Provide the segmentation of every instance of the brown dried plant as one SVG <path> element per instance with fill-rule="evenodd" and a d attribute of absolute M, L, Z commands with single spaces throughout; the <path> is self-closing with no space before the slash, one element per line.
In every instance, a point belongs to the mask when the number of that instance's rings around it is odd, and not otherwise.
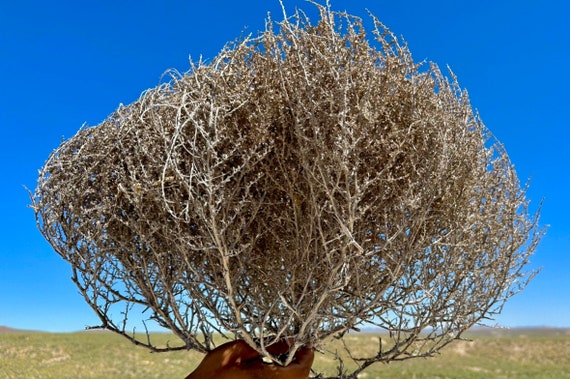
<path fill-rule="evenodd" d="M 189 72 L 145 92 L 135 103 L 121 107 L 97 127 L 83 128 L 52 153 L 42 170 L 32 200 L 41 232 L 61 257 L 71 264 L 75 284 L 102 321 L 102 326 L 156 351 L 179 349 L 212 350 L 214 334 L 241 338 L 267 356 L 266 346 L 283 336 L 296 336 L 292 353 L 305 343 L 318 347 L 328 337 L 344 338 L 348 331 L 374 325 L 386 331 L 378 352 L 368 357 L 355 357 L 346 343 L 352 366 L 345 364 L 339 352 L 338 378 L 353 378 L 372 363 L 433 355 L 472 326 L 498 315 L 505 301 L 524 287 L 533 274 L 524 270 L 541 236 L 536 215 L 529 214 L 525 192 L 502 145 L 489 134 L 453 76 L 445 78 L 435 64 L 415 64 L 409 51 L 375 17 L 372 39 L 360 19 L 319 5 L 320 21 L 313 25 L 301 11 L 279 23 L 268 19 L 265 32 L 227 46 L 213 61 L 193 63 Z M 182 338 L 183 345 L 158 348 L 149 340 L 139 340 L 129 331 L 129 316 L 143 307 L 153 320 Z"/>

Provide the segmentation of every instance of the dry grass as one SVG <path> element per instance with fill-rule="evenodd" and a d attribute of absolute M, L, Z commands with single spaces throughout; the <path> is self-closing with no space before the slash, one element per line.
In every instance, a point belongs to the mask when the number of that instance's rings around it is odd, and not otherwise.
<path fill-rule="evenodd" d="M 123 338 L 109 333 L 83 333 L 57 334 L 30 332 L 13 332 L 0 335 L 0 377 L 8 379 L 16 378 L 75 379 L 166 378 L 171 379 L 182 378 L 190 372 L 202 358 L 197 352 L 174 352 L 163 354 L 154 354 L 133 345 Z M 474 341 L 459 341 L 444 349 L 441 355 L 430 359 L 415 359 L 403 362 L 373 365 L 358 377 L 367 379 L 382 378 L 528 378 L 570 378 L 570 330 L 557 330 L 539 329 L 534 330 L 494 331 L 478 331 L 470 334 Z M 370 334 L 350 335 L 347 342 L 355 344 L 354 355 L 363 354 L 376 347 L 378 336 Z M 315 368 L 333 375 L 337 364 L 327 355 L 316 354 Z M 156 336 L 164 343 L 175 338 L 169 335 Z"/>

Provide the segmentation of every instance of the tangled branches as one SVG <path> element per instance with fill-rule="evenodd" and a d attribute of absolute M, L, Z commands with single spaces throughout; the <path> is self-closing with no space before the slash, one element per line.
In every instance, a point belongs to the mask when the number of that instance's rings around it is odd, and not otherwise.
<path fill-rule="evenodd" d="M 41 232 L 59 255 L 71 264 L 75 283 L 104 326 L 158 351 L 151 341 L 137 341 L 128 332 L 128 313 L 141 305 L 151 318 L 183 339 L 183 347 L 207 352 L 213 348 L 212 334 L 238 335 L 267 356 L 266 346 L 283 336 L 296 335 L 297 347 L 307 343 L 317 346 L 330 335 L 342 338 L 349 330 L 373 324 L 390 333 L 377 355 L 361 359 L 350 356 L 356 364 L 350 374 L 341 363 L 338 377 L 354 377 L 373 362 L 432 355 L 471 326 L 500 312 L 503 302 L 523 287 L 533 275 L 523 271 L 541 236 L 506 151 L 488 133 L 454 79 L 446 79 L 434 64 L 427 68 L 414 62 L 409 52 L 376 18 L 373 43 L 365 32 L 360 19 L 321 7 L 321 20 L 314 26 L 301 14 L 276 24 L 269 20 L 264 34 L 227 47 L 211 62 L 193 64 L 191 71 L 144 93 L 139 100 L 118 110 L 100 125 L 83 129 L 53 152 L 43 168 L 32 200 Z"/>

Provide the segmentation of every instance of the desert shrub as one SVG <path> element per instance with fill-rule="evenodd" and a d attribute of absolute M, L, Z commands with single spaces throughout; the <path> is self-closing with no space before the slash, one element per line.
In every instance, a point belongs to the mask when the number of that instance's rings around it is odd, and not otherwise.
<path fill-rule="evenodd" d="M 360 365 L 348 374 L 339 353 L 339 377 L 352 377 L 374 362 L 432 355 L 471 326 L 499 313 L 505 300 L 521 289 L 533 274 L 523 270 L 540 237 L 535 216 L 529 214 L 525 193 L 504 148 L 486 129 L 453 76 L 445 77 L 435 64 L 416 64 L 407 48 L 375 18 L 373 33 L 368 35 L 359 18 L 320 7 L 320 21 L 313 26 L 301 12 L 280 22 L 268 20 L 265 32 L 229 45 L 213 61 L 193 63 L 190 71 L 143 93 L 136 102 L 119 108 L 98 126 L 84 128 L 54 151 L 40 173 L 38 185 L 32 199 L 40 230 L 58 254 L 71 264 L 75 283 L 107 328 L 158 351 L 151 341 L 137 340 L 129 333 L 128 314 L 143 307 L 151 318 L 183 339 L 183 347 L 208 352 L 215 333 L 242 338 L 262 352 L 271 341 L 286 335 L 296 335 L 297 347 L 309 343 L 317 347 L 328 336 L 343 338 L 347 331 L 374 324 L 390 333 L 377 354 L 361 359 L 348 355 Z"/>

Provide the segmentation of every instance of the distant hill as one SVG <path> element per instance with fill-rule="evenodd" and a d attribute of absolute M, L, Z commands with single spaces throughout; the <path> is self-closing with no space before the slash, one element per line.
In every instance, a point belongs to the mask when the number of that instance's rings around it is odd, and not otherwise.
<path fill-rule="evenodd" d="M 40 331 L 30 330 L 17 329 L 6 326 L 0 325 L 0 334 L 13 333 L 27 333 L 32 332 L 32 333 L 36 332 L 41 333 Z"/>
<path fill-rule="evenodd" d="M 0 325 L 0 333 L 10 333 L 15 332 L 18 330 L 9 327 Z"/>
<path fill-rule="evenodd" d="M 518 327 L 510 328 L 497 328 L 476 326 L 464 333 L 464 337 L 474 337 L 472 338 L 488 336 L 491 337 L 512 336 L 557 335 L 570 335 L 570 328 L 562 328 L 543 326 Z M 0 325 L 0 334 L 9 333 L 43 333 L 42 331 L 36 330 L 28 330 L 12 328 L 7 326 Z M 358 332 L 354 331 L 350 332 L 354 334 L 382 334 L 386 332 L 378 328 L 361 328 Z M 109 331 L 100 329 L 93 329 L 91 330 L 87 330 L 75 331 L 77 332 L 100 333 L 113 333 Z M 151 334 L 169 334 L 166 330 L 165 332 L 154 332 Z"/>
<path fill-rule="evenodd" d="M 476 326 L 463 333 L 463 337 L 471 338 L 484 337 L 518 336 L 537 336 L 535 335 L 552 336 L 559 335 L 564 336 L 570 335 L 570 328 L 557 327 L 541 326 L 515 327 L 510 328 L 508 327 L 498 327 Z M 384 334 L 388 332 L 379 328 L 371 327 L 366 327 L 356 331 L 350 331 L 351 334 Z"/>

